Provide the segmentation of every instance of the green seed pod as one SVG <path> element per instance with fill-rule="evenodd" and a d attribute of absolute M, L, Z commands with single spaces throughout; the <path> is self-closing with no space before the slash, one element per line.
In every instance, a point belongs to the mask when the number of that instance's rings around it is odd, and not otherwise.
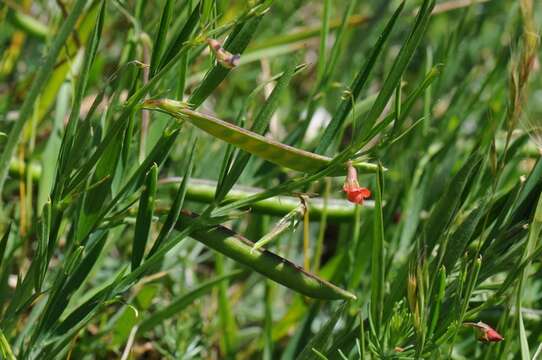
<path fill-rule="evenodd" d="M 279 142 L 212 116 L 191 110 L 189 104 L 167 99 L 152 99 L 144 102 L 143 107 L 150 110 L 156 110 L 164 112 L 179 119 L 185 120 L 211 135 L 254 155 L 280 166 L 306 173 L 313 173 L 331 164 L 331 158 L 296 148 Z M 378 166 L 374 164 L 358 161 L 352 161 L 353 166 L 361 173 L 375 173 Z M 343 169 L 339 169 L 329 176 L 343 176 L 346 172 L 346 162 Z"/>
<path fill-rule="evenodd" d="M 195 230 L 190 236 L 196 240 L 246 266 L 270 279 L 304 295 L 314 298 L 328 300 L 349 299 L 356 299 L 355 295 L 322 279 L 274 253 L 260 248 L 252 251 L 254 243 L 224 226 L 217 226 L 209 230 Z M 181 231 L 194 222 L 198 216 L 187 211 L 183 211 L 180 221 L 176 225 L 176 229 Z"/>

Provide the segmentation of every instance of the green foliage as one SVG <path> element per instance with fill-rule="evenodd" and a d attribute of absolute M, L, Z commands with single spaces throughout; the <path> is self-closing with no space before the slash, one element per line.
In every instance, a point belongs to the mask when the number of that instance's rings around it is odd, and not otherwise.
<path fill-rule="evenodd" d="M 540 354 L 541 263 L 542 186 L 540 81 L 538 35 L 542 13 L 535 1 L 362 1 L 88 0 L 58 1 L 26 0 L 0 3 L 0 77 L 0 357 L 8 359 L 211 358 L 246 359 L 484 359 L 535 358 Z M 358 186 L 370 189 L 371 197 L 360 204 L 348 202 L 342 186 L 350 161 L 356 170 Z M 487 324 L 504 337 L 502 342 L 488 330 Z"/>

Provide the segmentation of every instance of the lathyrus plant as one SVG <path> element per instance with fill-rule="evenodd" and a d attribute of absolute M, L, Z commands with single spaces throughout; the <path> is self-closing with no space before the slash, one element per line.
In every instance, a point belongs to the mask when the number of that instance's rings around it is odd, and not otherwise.
<path fill-rule="evenodd" d="M 25 0 L 0 4 L 0 151 L 0 354 L 6 359 L 107 358 L 421 359 L 454 358 L 536 358 L 540 352 L 539 299 L 540 241 L 542 169 L 537 126 L 530 126 L 539 115 L 538 37 L 540 10 L 532 0 L 506 1 L 275 1 L 170 0 L 150 1 L 81 0 L 50 2 Z"/>

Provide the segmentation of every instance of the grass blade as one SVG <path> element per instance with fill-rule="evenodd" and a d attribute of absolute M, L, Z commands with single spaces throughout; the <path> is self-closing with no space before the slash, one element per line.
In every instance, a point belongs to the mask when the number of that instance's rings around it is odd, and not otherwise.
<path fill-rule="evenodd" d="M 1 195 L 6 180 L 11 159 L 15 153 L 16 147 L 19 141 L 23 127 L 30 118 L 35 102 L 49 77 L 54 66 L 56 59 L 66 40 L 72 31 L 78 18 L 83 10 L 87 0 L 76 0 L 69 14 L 56 35 L 49 51 L 32 84 L 32 86 L 19 111 L 19 115 L 17 120 L 10 132 L 2 154 L 0 156 L 0 193 Z"/>
<path fill-rule="evenodd" d="M 361 136 L 373 126 L 385 107 L 393 93 L 399 84 L 403 74 L 411 59 L 422 37 L 425 33 L 431 14 L 431 12 L 435 4 L 435 0 L 425 0 L 417 16 L 415 24 L 407 41 L 402 47 L 379 93 L 377 98 L 365 120 L 365 122 L 356 127 L 356 132 L 353 139 L 357 139 L 358 144 L 353 144 L 356 149 L 360 147 Z"/>
<path fill-rule="evenodd" d="M 187 191 L 187 185 L 192 173 L 194 166 L 194 157 L 196 146 L 195 140 L 191 146 L 192 150 L 190 153 L 186 167 L 186 171 L 184 175 L 174 200 L 167 217 L 153 246 L 149 252 L 148 257 L 154 253 L 171 233 L 179 217 Z"/>
<path fill-rule="evenodd" d="M 154 211 L 154 206 L 156 195 L 158 171 L 158 167 L 154 163 L 147 174 L 145 188 L 140 199 L 137 217 L 135 226 L 135 230 L 132 248 L 132 253 L 131 266 L 132 271 L 139 266 L 143 258 L 150 231 L 150 228 Z"/>
<path fill-rule="evenodd" d="M 236 25 L 227 41 L 224 45 L 224 48 L 232 54 L 240 54 L 246 49 L 260 22 L 262 17 L 261 15 L 247 19 L 249 20 L 243 19 Z M 201 83 L 194 91 L 188 102 L 195 108 L 199 107 L 203 102 L 225 78 L 231 70 L 218 63 L 205 75 L 205 77 Z"/>
<path fill-rule="evenodd" d="M 295 68 L 295 62 L 292 58 L 287 64 L 283 74 L 280 78 L 272 92 L 254 120 L 251 131 L 257 134 L 263 134 L 267 128 L 270 120 L 272 116 L 279 104 L 279 100 L 287 88 L 290 81 L 294 74 Z M 251 154 L 246 152 L 240 152 L 232 164 L 230 169 L 224 179 L 220 184 L 220 188 L 217 189 L 217 193 L 215 197 L 217 202 L 221 202 L 238 179 L 250 160 Z"/>
<path fill-rule="evenodd" d="M 166 0 L 165 4 L 164 4 L 162 9 L 162 13 L 159 24 L 153 44 L 153 49 L 151 57 L 150 70 L 150 77 L 153 77 L 156 72 L 157 72 L 162 55 L 164 51 L 168 26 L 169 28 L 170 19 L 174 4 L 173 0 Z"/>
<path fill-rule="evenodd" d="M 138 334 L 142 334 L 148 331 L 164 321 L 179 313 L 199 298 L 208 293 L 210 290 L 224 281 L 233 279 L 241 274 L 241 271 L 236 271 L 214 278 L 203 283 L 194 289 L 174 300 L 166 307 L 156 312 L 152 315 L 143 320 L 139 326 Z"/>
<path fill-rule="evenodd" d="M 326 129 L 315 151 L 320 154 L 324 153 L 334 140 L 352 108 L 353 104 L 358 98 L 369 77 L 384 46 L 404 6 L 404 0 L 390 19 L 380 36 L 377 42 L 373 48 L 369 57 L 358 73 L 354 81 L 350 87 L 351 96 L 343 100 L 334 115 L 332 120 Z"/>
<path fill-rule="evenodd" d="M 382 205 L 383 183 L 383 178 L 380 165 L 376 174 L 375 204 L 373 236 L 372 242 L 371 273 L 371 308 L 372 318 L 376 321 L 377 332 L 379 332 L 381 324 L 384 295 L 384 275 L 385 271 L 384 266 L 384 231 Z"/>

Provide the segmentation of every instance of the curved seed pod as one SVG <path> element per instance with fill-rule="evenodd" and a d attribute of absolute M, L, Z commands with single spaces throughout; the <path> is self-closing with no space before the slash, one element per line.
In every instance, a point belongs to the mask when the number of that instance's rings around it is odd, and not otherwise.
<path fill-rule="evenodd" d="M 252 251 L 254 243 L 233 231 L 220 225 L 208 230 L 195 230 L 190 236 L 196 240 L 246 266 L 270 279 L 306 296 L 319 299 L 333 300 L 344 299 L 356 299 L 355 295 L 332 284 L 322 279 L 274 253 L 260 248 Z M 195 221 L 198 216 L 184 209 L 179 220 L 176 225 L 176 229 L 181 231 Z"/>
<path fill-rule="evenodd" d="M 306 173 L 312 173 L 320 170 L 331 163 L 331 158 L 296 148 L 279 142 L 209 115 L 190 110 L 188 104 L 168 99 L 146 100 L 143 105 L 145 109 L 162 111 L 174 117 L 185 120 L 202 130 L 220 139 L 254 155 L 280 166 Z M 377 166 L 369 163 L 353 161 L 353 166 L 362 173 L 375 173 Z M 344 176 L 346 169 L 346 163 L 344 169 L 340 169 L 335 173 L 330 174 L 330 176 Z"/>

